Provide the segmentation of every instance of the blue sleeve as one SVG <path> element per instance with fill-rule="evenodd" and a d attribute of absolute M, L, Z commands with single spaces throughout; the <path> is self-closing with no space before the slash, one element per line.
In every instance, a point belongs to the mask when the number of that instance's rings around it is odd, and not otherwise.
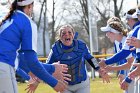
<path fill-rule="evenodd" d="M 30 80 L 30 76 L 25 72 L 21 69 L 19 67 L 16 71 L 16 73 L 24 79 L 26 80 Z"/>
<path fill-rule="evenodd" d="M 19 52 L 18 58 L 19 60 L 19 68 L 23 69 L 26 73 L 29 73 L 30 71 L 29 67 L 28 67 L 26 62 L 24 62 L 24 53 L 20 51 Z M 54 65 L 51 65 L 45 64 L 41 62 L 40 62 L 45 68 L 48 72 L 49 73 L 51 74 L 54 73 L 55 69 Z"/>
<path fill-rule="evenodd" d="M 125 49 L 121 50 L 121 51 L 117 53 L 113 56 L 112 57 L 105 60 L 105 62 L 107 65 L 111 64 L 116 63 L 126 58 L 131 52 L 130 50 L 123 50 Z"/>
<path fill-rule="evenodd" d="M 32 51 L 28 51 L 30 50 L 26 51 L 22 51 L 24 52 L 24 58 L 27 63 L 28 66 L 32 73 L 38 77 L 38 78 L 42 80 L 46 83 L 50 85 L 51 87 L 55 87 L 58 82 L 54 77 L 50 75 L 38 60 L 36 52 Z"/>
<path fill-rule="evenodd" d="M 87 60 L 91 59 L 92 58 L 94 57 L 91 55 L 89 50 L 87 46 L 86 46 L 84 50 L 84 54 L 85 54 L 84 58 Z"/>
<path fill-rule="evenodd" d="M 43 67 L 47 70 L 49 74 L 53 74 L 55 70 L 55 66 L 50 64 L 44 63 L 42 63 Z"/>
<path fill-rule="evenodd" d="M 18 57 L 19 61 L 19 68 L 23 70 L 27 73 L 31 72 L 30 71 L 30 70 L 27 64 L 24 59 L 24 53 L 21 51 L 17 52 L 19 53 Z"/>
<path fill-rule="evenodd" d="M 55 59 L 54 54 L 52 49 L 51 52 L 50 52 L 46 63 L 49 64 L 51 64 L 55 62 Z"/>

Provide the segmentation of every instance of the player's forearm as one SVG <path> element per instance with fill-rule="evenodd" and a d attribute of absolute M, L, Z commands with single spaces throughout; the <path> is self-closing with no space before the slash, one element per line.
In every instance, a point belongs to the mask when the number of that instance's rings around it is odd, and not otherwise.
<path fill-rule="evenodd" d="M 112 66 L 112 70 L 116 71 L 121 70 L 128 70 L 129 69 L 131 65 L 127 63 L 117 66 Z"/>
<path fill-rule="evenodd" d="M 16 70 L 16 72 L 17 74 L 26 80 L 29 80 L 30 78 L 30 77 L 26 72 L 19 68 Z"/>
<path fill-rule="evenodd" d="M 99 70 L 100 69 L 99 62 L 97 62 L 96 58 L 92 57 L 94 58 L 92 58 L 88 60 L 87 60 L 90 65 L 96 70 Z"/>
<path fill-rule="evenodd" d="M 51 64 L 43 63 L 42 64 L 44 67 L 48 72 L 48 73 L 52 75 L 55 71 L 55 66 Z"/>
<path fill-rule="evenodd" d="M 25 61 L 29 62 L 28 63 L 28 66 L 33 74 L 37 76 L 38 78 L 42 80 L 46 83 L 50 85 L 51 87 L 55 87 L 58 82 L 57 80 L 46 71 L 42 64 L 39 63 L 36 53 L 33 51 L 24 51 L 24 55 Z"/>
<path fill-rule="evenodd" d="M 117 53 L 113 56 L 112 57 L 105 60 L 105 62 L 107 65 L 115 63 L 120 61 L 126 58 L 131 52 L 130 50 L 121 50 L 121 51 Z"/>

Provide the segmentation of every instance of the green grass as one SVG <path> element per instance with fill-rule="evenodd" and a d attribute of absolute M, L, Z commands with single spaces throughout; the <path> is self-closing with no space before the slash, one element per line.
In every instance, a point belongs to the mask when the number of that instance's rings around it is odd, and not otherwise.
<path fill-rule="evenodd" d="M 99 78 L 95 78 L 95 79 L 93 82 L 92 79 L 90 83 L 91 91 L 90 93 L 123 93 L 123 92 L 120 88 L 117 78 L 113 78 L 111 79 L 111 83 L 103 83 L 101 79 Z M 47 85 L 42 83 L 43 84 L 40 84 L 35 93 L 56 93 L 52 88 Z M 23 90 L 25 89 L 27 84 L 25 83 L 20 83 L 19 85 L 18 83 L 19 93 L 25 93 L 27 92 Z"/>

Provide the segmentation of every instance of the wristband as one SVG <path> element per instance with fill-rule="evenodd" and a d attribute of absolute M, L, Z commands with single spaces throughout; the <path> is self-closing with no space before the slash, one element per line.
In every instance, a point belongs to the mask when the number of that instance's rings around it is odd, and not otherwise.
<path fill-rule="evenodd" d="M 101 68 L 99 66 L 94 69 L 97 71 Z"/>
<path fill-rule="evenodd" d="M 139 58 L 136 58 L 136 62 L 134 63 L 140 63 L 140 62 Z"/>
<path fill-rule="evenodd" d="M 126 77 L 125 80 L 127 83 L 131 83 L 133 81 L 128 77 Z"/>
<path fill-rule="evenodd" d="M 95 67 L 95 69 L 99 67 L 99 64 L 95 58 L 92 58 L 91 60 Z"/>

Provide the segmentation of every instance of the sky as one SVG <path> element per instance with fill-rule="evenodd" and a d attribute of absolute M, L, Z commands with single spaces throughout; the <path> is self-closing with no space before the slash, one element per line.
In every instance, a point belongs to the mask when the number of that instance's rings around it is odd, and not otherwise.
<path fill-rule="evenodd" d="M 137 0 L 124 0 L 123 10 L 125 12 L 128 11 L 130 9 L 136 6 L 137 4 L 136 2 Z M 47 3 L 48 3 L 48 9 L 49 11 L 52 11 L 52 0 L 47 0 Z M 63 2 L 63 0 L 55 0 L 57 3 L 56 3 L 57 5 L 56 6 L 58 6 L 61 5 L 62 2 Z M 58 2 L 59 1 L 59 4 L 57 4 Z M 70 0 L 72 2 L 73 0 Z M 139 0 L 139 3 L 140 3 L 140 0 Z M 118 0 L 119 2 L 120 0 Z M 50 15 L 50 13 L 48 15 Z M 59 8 L 60 8 L 61 6 Z M 94 1 L 94 0 L 93 0 Z M 57 10 L 56 11 L 57 11 Z"/>
<path fill-rule="evenodd" d="M 130 9 L 136 6 L 136 0 L 124 0 L 123 11 L 125 12 Z M 51 15 L 52 9 L 52 2 L 53 0 L 47 0 L 47 5 L 48 3 L 47 7 L 48 5 L 48 10 L 51 12 L 48 12 L 48 18 L 50 18 L 52 14 Z M 58 10 L 62 7 L 60 6 L 63 1 L 64 0 L 55 0 L 57 2 L 56 5 L 58 8 L 57 8 L 55 12 L 60 11 Z M 2 9 L 0 5 L 0 12 L 1 10 L 0 15 L 1 15 L 3 9 Z M 0 2 L 3 2 L 8 0 L 0 0 Z M 74 0 L 70 0 L 71 2 Z M 35 10 L 37 10 L 36 8 Z M 57 14 L 56 12 L 55 14 Z M 11 1 L 12 1 L 13 0 L 11 0 Z M 93 0 L 93 1 L 94 1 L 95 0 Z M 121 0 L 119 0 L 119 1 L 120 1 Z M 140 3 L 140 0 L 139 1 Z M 60 7 L 58 7 L 58 6 L 59 6 Z"/>
<path fill-rule="evenodd" d="M 136 0 L 125 0 L 123 7 L 123 11 L 127 11 L 132 8 L 136 7 L 137 3 Z M 140 2 L 140 0 L 139 0 L 139 4 Z"/>

